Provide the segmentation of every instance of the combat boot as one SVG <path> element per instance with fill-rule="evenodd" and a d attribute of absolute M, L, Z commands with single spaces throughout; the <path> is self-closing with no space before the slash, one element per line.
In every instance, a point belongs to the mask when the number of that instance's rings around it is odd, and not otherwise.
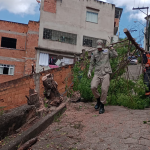
<path fill-rule="evenodd" d="M 101 98 L 97 98 L 97 103 L 94 108 L 97 110 L 98 110 L 101 104 L 100 99 Z"/>
<path fill-rule="evenodd" d="M 100 107 L 99 114 L 103 114 L 105 111 L 104 106 L 105 105 L 101 103 Z"/>

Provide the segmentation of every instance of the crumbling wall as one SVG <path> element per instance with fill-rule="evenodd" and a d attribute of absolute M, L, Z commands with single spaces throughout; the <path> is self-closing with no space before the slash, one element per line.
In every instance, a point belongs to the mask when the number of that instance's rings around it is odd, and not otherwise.
<path fill-rule="evenodd" d="M 66 82 L 65 84 L 65 80 L 66 78 L 68 82 L 67 83 L 68 86 L 71 85 L 72 81 L 71 74 L 71 70 L 73 66 L 74 65 L 70 65 L 59 68 L 53 69 L 52 69 L 36 74 L 27 76 L 17 79 L 0 84 L 0 107 L 1 107 L 5 106 L 5 110 L 8 110 L 22 105 L 27 103 L 26 95 L 29 95 L 29 89 L 35 89 L 42 98 L 44 90 L 42 79 L 42 77 L 46 75 L 47 74 L 51 73 L 54 75 L 54 79 L 58 84 L 58 89 L 60 93 L 61 94 L 65 92 Z"/>

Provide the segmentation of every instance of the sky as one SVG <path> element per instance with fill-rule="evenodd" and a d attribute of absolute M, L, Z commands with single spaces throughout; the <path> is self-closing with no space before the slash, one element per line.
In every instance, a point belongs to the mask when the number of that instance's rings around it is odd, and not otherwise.
<path fill-rule="evenodd" d="M 144 31 L 144 26 L 146 26 L 146 22 L 144 18 L 146 15 L 142 12 L 139 10 L 132 10 L 133 7 L 150 7 L 150 0 L 100 0 L 102 1 L 115 4 L 117 8 L 118 7 L 124 8 L 123 9 L 123 11 L 120 22 L 120 30 L 119 28 L 120 34 L 120 38 L 124 38 L 126 37 L 124 33 L 123 34 L 123 29 L 126 28 L 131 31 L 132 36 L 135 38 L 138 43 L 143 45 Z M 23 23 L 27 24 L 29 20 L 38 21 L 39 21 L 40 17 L 39 5 L 36 0 L 0 0 L 0 20 L 4 20 L 16 22 Z M 150 13 L 150 8 L 149 10 L 149 15 Z M 145 12 L 146 12 L 146 10 L 142 10 Z"/>

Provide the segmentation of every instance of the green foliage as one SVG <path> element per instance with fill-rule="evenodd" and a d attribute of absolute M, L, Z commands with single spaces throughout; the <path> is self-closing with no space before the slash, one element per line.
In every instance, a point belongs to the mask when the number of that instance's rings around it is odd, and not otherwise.
<path fill-rule="evenodd" d="M 127 80 L 121 77 L 125 71 L 125 68 L 121 68 L 115 75 L 111 80 L 109 89 L 108 93 L 107 102 L 108 105 L 115 105 L 124 106 L 133 109 L 144 109 L 144 108 L 149 106 L 150 104 L 150 99 L 147 97 L 145 95 L 146 86 L 143 81 L 143 77 L 141 76 L 138 81 L 135 82 L 130 80 Z M 86 52 L 85 59 L 81 61 L 76 63 L 72 71 L 73 71 L 73 81 L 74 85 L 73 90 L 76 91 L 80 91 L 80 93 L 82 97 L 86 101 L 92 101 L 94 97 L 91 90 L 91 81 L 94 75 L 94 72 L 92 72 L 92 76 L 90 80 L 87 76 L 89 68 L 90 60 L 88 59 L 88 55 Z M 128 45 L 128 41 L 127 40 L 126 45 L 120 44 L 118 44 L 115 48 L 118 53 L 119 57 L 110 60 L 110 61 L 113 73 L 114 72 L 120 68 L 120 64 L 124 64 L 127 60 Z M 130 52 L 132 52 L 136 48 L 132 47 L 131 46 Z M 100 85 L 97 91 L 101 92 Z"/>
<path fill-rule="evenodd" d="M 6 107 L 0 107 L 0 115 L 1 117 L 4 113 L 4 108 Z"/>
<path fill-rule="evenodd" d="M 60 122 L 60 119 L 59 119 L 61 115 L 61 113 L 58 113 L 58 114 L 54 116 L 54 122 Z"/>
<path fill-rule="evenodd" d="M 80 63 L 78 62 L 76 63 L 73 69 L 73 77 L 74 77 L 73 81 L 74 85 L 73 90 L 76 91 L 80 91 L 81 97 L 82 97 L 87 101 L 91 101 L 93 99 L 93 95 L 90 86 L 91 88 L 91 82 L 92 78 L 91 78 L 90 80 L 87 76 L 89 68 L 89 64 L 90 60 L 88 59 L 88 55 L 86 52 L 85 56 L 86 54 L 85 60 Z M 93 77 L 94 74 L 92 72 L 92 77 Z"/>
<path fill-rule="evenodd" d="M 47 108 L 48 108 L 48 104 L 46 103 L 43 105 Z"/>
<path fill-rule="evenodd" d="M 136 82 L 134 82 L 130 80 L 129 81 L 122 78 L 114 80 L 111 80 L 110 86 L 107 99 L 107 104 L 111 105 L 115 105 L 124 106 L 133 109 L 144 109 L 144 108 L 149 106 L 150 104 L 150 100 L 149 98 L 145 96 L 145 89 L 147 88 L 143 81 L 142 77 Z"/>
<path fill-rule="evenodd" d="M 141 61 L 141 57 L 138 57 L 138 63 L 139 63 L 143 62 Z"/>
<path fill-rule="evenodd" d="M 73 93 L 73 90 L 71 88 L 70 89 L 66 83 L 65 91 L 67 91 L 67 97 L 72 97 Z"/>

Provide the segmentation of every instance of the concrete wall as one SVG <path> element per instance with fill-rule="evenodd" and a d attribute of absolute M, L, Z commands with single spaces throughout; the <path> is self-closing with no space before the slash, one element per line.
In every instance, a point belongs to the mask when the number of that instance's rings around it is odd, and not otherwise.
<path fill-rule="evenodd" d="M 74 65 L 69 65 L 71 66 L 67 66 L 55 69 L 48 70 L 43 72 L 32 75 L 31 75 L 14 80 L 10 81 L 0 84 L 0 107 L 5 107 L 6 110 L 8 110 L 22 105 L 27 103 L 26 94 L 28 97 L 29 93 L 29 89 L 31 88 L 34 89 L 38 92 L 41 97 L 43 97 L 44 88 L 43 86 L 42 77 L 50 73 L 54 74 L 54 79 L 58 84 L 58 89 L 61 95 L 62 94 L 65 92 L 66 83 L 65 82 L 66 77 L 67 79 L 67 85 L 70 86 L 72 82 L 71 70 L 73 66 Z"/>
<path fill-rule="evenodd" d="M 94 0 L 89 1 L 87 0 L 62 0 L 62 2 L 58 0 L 59 1 L 51 0 L 42 0 L 41 5 L 40 27 L 39 34 L 39 42 L 38 46 L 44 48 L 58 50 L 62 51 L 81 52 L 81 51 L 84 47 L 82 46 L 83 42 L 83 35 L 92 37 L 97 38 L 104 39 L 110 42 L 110 38 L 109 37 L 113 36 L 114 32 L 114 21 L 115 9 L 115 5 L 102 2 Z M 66 44 L 60 42 L 47 40 L 43 39 L 43 29 L 45 28 L 52 29 L 56 30 L 70 33 L 77 34 L 77 45 Z M 90 8 L 98 9 L 98 24 L 89 22 L 86 22 L 86 15 L 87 7 L 92 7 Z M 47 8 L 51 2 L 54 6 L 56 3 L 56 13 L 51 7 Z M 97 12 L 96 10 L 93 10 L 89 9 L 92 11 Z"/>
<path fill-rule="evenodd" d="M 12 22 L 11 22 L 0 20 L 0 64 L 13 65 L 15 66 L 14 75 L 0 75 L 0 83 L 16 79 L 24 76 L 25 75 L 31 74 L 31 64 L 36 65 L 36 52 L 35 47 L 38 46 L 38 42 L 39 26 L 39 22 L 37 22 L 29 21 L 29 24 L 23 24 Z M 1 38 L 4 37 L 13 38 L 17 39 L 16 49 L 8 48 L 1 47 Z"/>

